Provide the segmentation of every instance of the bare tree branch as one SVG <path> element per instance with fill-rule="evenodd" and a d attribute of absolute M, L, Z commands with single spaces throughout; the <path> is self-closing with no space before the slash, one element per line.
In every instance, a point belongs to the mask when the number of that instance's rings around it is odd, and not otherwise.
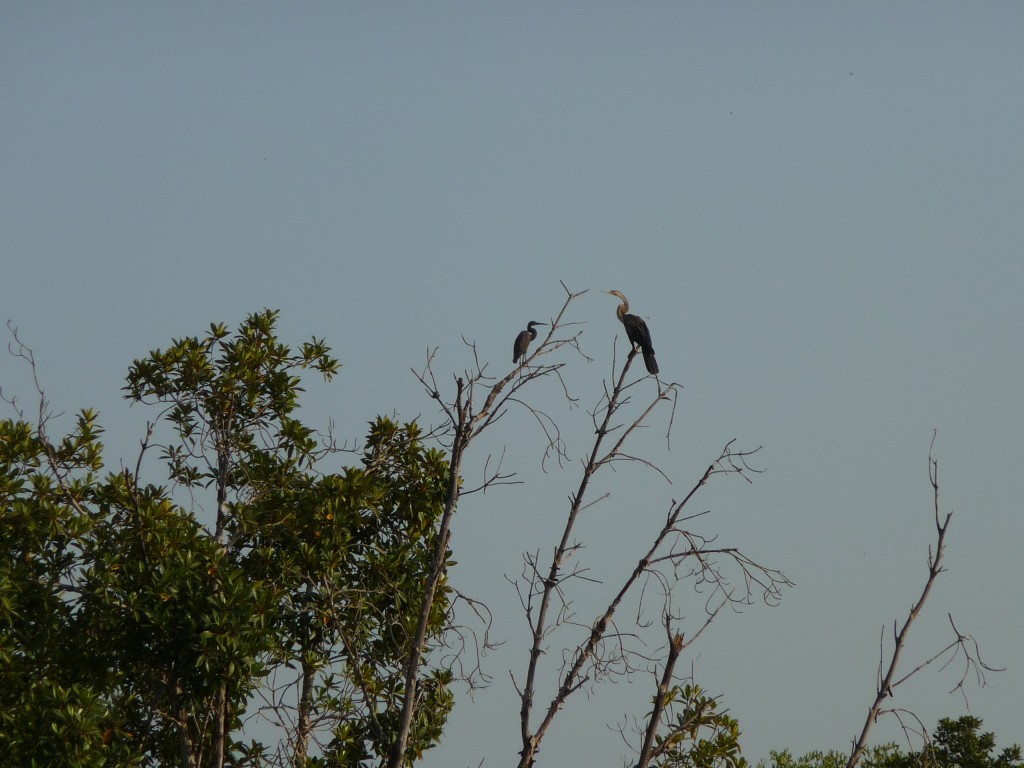
<path fill-rule="evenodd" d="M 665 707 L 667 694 L 671 685 L 675 665 L 683 648 L 684 639 L 681 633 L 671 634 L 670 621 L 666 616 L 665 624 L 666 630 L 669 635 L 669 654 L 665 664 L 664 671 L 658 686 L 653 709 L 649 717 L 644 739 L 639 758 L 637 762 L 637 768 L 646 768 L 650 761 L 657 731 Z"/>
<path fill-rule="evenodd" d="M 432 400 L 438 404 L 445 419 L 443 425 L 431 432 L 450 450 L 448 492 L 410 654 L 405 666 L 403 704 L 397 733 L 389 753 L 388 768 L 399 768 L 403 765 L 415 708 L 429 620 L 439 586 L 445 573 L 452 520 L 462 491 L 462 465 L 466 452 L 473 440 L 498 421 L 510 405 L 523 404 L 518 393 L 531 382 L 552 375 L 559 376 L 563 363 L 539 363 L 543 358 L 565 347 L 573 348 L 582 355 L 578 343 L 579 331 L 567 336 L 562 335 L 572 324 L 564 320 L 570 305 L 585 292 L 573 293 L 563 284 L 566 298 L 559 313 L 552 320 L 545 338 L 529 355 L 499 380 L 493 381 L 486 373 L 486 364 L 481 363 L 475 344 L 463 339 L 473 357 L 474 367 L 455 377 L 455 395 L 447 400 L 441 393 L 433 367 L 436 350 L 429 351 L 424 370 L 413 372 Z M 509 478 L 495 473 L 485 478 L 483 485 L 472 490 L 479 491 Z M 562 450 L 557 431 L 548 434 L 549 448 L 557 455 Z M 482 403 L 477 405 L 477 388 L 486 388 Z M 540 412 L 531 410 L 536 417 Z"/>
<path fill-rule="evenodd" d="M 944 571 L 943 562 L 946 538 L 953 512 L 942 514 L 939 501 L 938 461 L 934 456 L 935 435 L 934 431 L 928 457 L 929 480 L 933 490 L 933 509 L 936 540 L 934 547 L 929 547 L 928 572 L 922 591 L 899 629 L 893 624 L 893 650 L 889 662 L 885 663 L 884 627 L 882 638 L 875 699 L 870 708 L 859 737 L 853 741 L 847 768 L 855 768 L 863 753 L 872 727 L 882 714 L 894 714 L 907 731 L 900 713 L 906 714 L 906 710 L 882 709 L 884 702 L 894 695 L 894 689 L 939 659 L 952 654 L 943 665 L 943 669 L 961 653 L 965 659 L 965 669 L 954 690 L 961 691 L 968 676 L 973 671 L 979 684 L 985 686 L 985 671 L 999 671 L 985 664 L 981 659 L 976 643 L 972 637 L 962 634 L 956 627 L 950 614 L 949 619 L 955 638 L 944 648 L 918 665 L 909 673 L 897 678 L 897 670 L 906 647 L 910 628 L 920 615 L 938 577 Z"/>
<path fill-rule="evenodd" d="M 572 539 L 580 512 L 595 502 L 586 499 L 592 478 L 601 468 L 621 462 L 636 462 L 655 471 L 668 482 L 668 476 L 650 460 L 626 452 L 625 443 L 646 424 L 661 402 L 671 401 L 670 426 L 674 417 L 678 384 L 659 385 L 656 393 L 628 421 L 619 421 L 619 413 L 632 402 L 632 391 L 648 377 L 626 383 L 630 365 L 638 353 L 631 349 L 620 371 L 613 366 L 613 385 L 606 384 L 603 396 L 591 415 L 596 435 L 577 490 L 572 496 L 563 531 L 547 569 L 539 568 L 539 552 L 525 555 L 522 582 L 514 582 L 532 634 L 525 676 L 521 683 L 512 677 L 520 699 L 521 746 L 519 768 L 530 768 L 556 715 L 574 693 L 604 677 L 630 673 L 645 654 L 631 646 L 639 636 L 616 626 L 616 614 L 628 595 L 639 589 L 641 606 L 649 579 L 657 582 L 665 599 L 664 618 L 667 627 L 672 619 L 669 595 L 679 578 L 694 578 L 697 589 L 702 583 L 715 586 L 708 598 L 706 619 L 691 640 L 695 640 L 725 605 L 749 601 L 752 587 L 759 584 L 767 597 L 776 597 L 789 582 L 781 572 L 764 568 L 732 548 L 708 548 L 706 540 L 679 527 L 683 521 L 696 516 L 683 513 L 691 499 L 715 474 L 737 474 L 747 479 L 755 470 L 746 461 L 753 452 L 735 450 L 731 440 L 681 501 L 673 502 L 661 529 L 655 533 L 651 546 L 628 575 L 602 613 L 594 621 L 581 624 L 572 619 L 571 603 L 564 589 L 568 582 L 585 578 L 583 569 L 575 562 L 567 573 L 565 569 L 582 545 Z M 567 624 L 580 627 L 586 635 L 578 645 L 565 649 L 558 687 L 535 726 L 533 716 L 542 659 L 551 633 Z M 725 555 L 739 566 L 745 588 L 738 594 L 715 559 L 716 555 Z M 669 652 L 672 664 L 683 649 L 682 635 L 670 635 Z M 657 707 L 646 732 L 651 740 L 661 718 Z M 645 623 L 638 614 L 637 625 L 641 630 Z M 661 573 L 659 565 L 668 565 L 668 573 Z"/>

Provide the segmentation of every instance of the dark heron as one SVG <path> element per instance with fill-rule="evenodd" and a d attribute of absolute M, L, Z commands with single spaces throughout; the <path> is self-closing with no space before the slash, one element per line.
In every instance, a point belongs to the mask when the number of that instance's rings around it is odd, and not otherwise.
<path fill-rule="evenodd" d="M 525 362 L 527 350 L 530 344 L 537 336 L 537 332 L 534 326 L 541 326 L 547 324 L 532 321 L 527 324 L 527 329 L 518 334 L 514 343 L 514 353 L 513 362 L 517 364 L 521 359 Z"/>
<path fill-rule="evenodd" d="M 659 371 L 648 326 L 642 318 L 632 314 L 628 314 L 629 306 L 628 299 L 620 292 L 615 290 L 605 292 L 618 297 L 622 303 L 617 309 L 617 315 L 625 328 L 627 337 L 631 345 L 640 347 L 648 373 L 656 375 Z"/>

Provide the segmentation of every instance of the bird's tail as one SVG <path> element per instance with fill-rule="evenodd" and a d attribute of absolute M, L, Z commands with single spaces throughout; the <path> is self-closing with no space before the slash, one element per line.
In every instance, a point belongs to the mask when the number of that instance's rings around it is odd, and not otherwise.
<path fill-rule="evenodd" d="M 649 374 L 655 375 L 659 373 L 659 368 L 653 351 L 643 350 L 643 356 L 646 368 Z"/>

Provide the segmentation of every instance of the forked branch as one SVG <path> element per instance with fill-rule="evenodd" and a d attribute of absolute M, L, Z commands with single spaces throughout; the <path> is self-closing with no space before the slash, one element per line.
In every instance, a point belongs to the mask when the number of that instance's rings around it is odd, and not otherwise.
<path fill-rule="evenodd" d="M 965 669 L 958 683 L 953 690 L 963 691 L 964 684 L 972 670 L 979 685 L 985 686 L 984 672 L 998 670 L 985 664 L 981 659 L 977 645 L 973 638 L 960 632 L 949 614 L 949 621 L 956 638 L 944 648 L 901 677 L 897 677 L 897 669 L 906 646 L 910 628 L 919 616 L 939 575 L 944 571 L 943 562 L 947 534 L 953 513 L 942 514 L 939 502 L 938 462 L 933 453 L 935 438 L 934 432 L 928 458 L 929 479 L 933 492 L 933 507 L 936 542 L 929 550 L 928 563 L 928 574 L 919 597 L 910 610 L 901 627 L 893 626 L 893 650 L 889 662 L 885 665 L 884 630 L 882 639 L 875 699 L 870 708 L 859 737 L 854 742 L 846 768 L 855 768 L 865 749 L 870 731 L 881 715 L 905 713 L 905 710 L 884 710 L 883 703 L 894 695 L 894 689 L 931 664 L 948 656 L 943 669 L 962 653 L 965 660 Z"/>
<path fill-rule="evenodd" d="M 414 374 L 429 395 L 440 407 L 445 422 L 434 433 L 449 449 L 448 491 L 410 653 L 405 665 L 402 710 L 397 733 L 389 753 L 388 768 L 400 768 L 405 762 L 411 726 L 414 719 L 430 617 L 446 568 L 452 520 L 462 491 L 462 465 L 465 454 L 473 440 L 500 418 L 510 404 L 521 402 L 516 394 L 530 383 L 545 376 L 558 375 L 564 362 L 535 364 L 539 360 L 566 346 L 578 349 L 578 332 L 565 336 L 565 329 L 571 325 L 564 319 L 572 302 L 583 294 L 570 292 L 564 285 L 567 296 L 559 313 L 552 321 L 547 335 L 528 357 L 499 380 L 493 381 L 486 373 L 486 364 L 480 362 L 475 345 L 467 341 L 473 356 L 473 367 L 455 378 L 455 397 L 445 397 L 433 371 L 434 352 L 429 352 L 425 367 Z M 483 485 L 473 490 L 483 490 L 492 484 L 509 482 L 512 476 L 496 473 L 486 476 Z M 476 400 L 477 388 L 488 388 L 479 406 Z"/>
<path fill-rule="evenodd" d="M 737 451 L 731 440 L 681 501 L 673 502 L 662 527 L 655 532 L 652 543 L 595 621 L 582 626 L 587 635 L 576 647 L 567 649 L 559 685 L 535 726 L 533 717 L 541 660 L 548 639 L 557 628 L 568 623 L 569 602 L 563 590 L 565 583 L 582 575 L 578 565 L 567 573 L 562 569 L 581 546 L 572 537 L 581 511 L 591 504 L 586 497 L 592 478 L 599 469 L 616 461 L 636 461 L 651 467 L 648 461 L 624 453 L 626 441 L 645 424 L 660 403 L 672 400 L 678 385 L 662 386 L 630 422 L 617 423 L 619 411 L 631 400 L 626 391 L 638 384 L 625 381 L 637 351 L 630 351 L 623 366 L 592 415 L 596 434 L 578 488 L 571 498 L 564 529 L 547 568 L 540 570 L 537 555 L 527 555 L 523 576 L 526 584 L 516 586 L 532 633 L 527 670 L 521 685 L 513 679 L 521 700 L 520 723 L 522 746 L 518 768 L 530 768 L 554 719 L 570 696 L 594 679 L 635 669 L 633 661 L 640 655 L 624 644 L 634 635 L 615 626 L 616 614 L 628 596 L 637 594 L 650 575 L 663 583 L 666 628 L 671 620 L 669 596 L 683 561 L 695 563 L 686 575 L 714 584 L 722 602 L 710 608 L 701 632 L 725 604 L 749 600 L 750 588 L 755 583 L 763 585 L 766 595 L 776 593 L 790 583 L 781 572 L 763 568 L 734 550 L 709 548 L 707 542 L 681 528 L 689 502 L 714 474 L 726 473 L 745 476 L 753 470 L 746 461 L 750 452 Z M 714 557 L 720 553 L 733 558 L 743 570 L 746 588 L 742 597 L 729 585 Z M 682 636 L 670 633 L 668 675 L 683 647 Z M 657 565 L 669 563 L 668 574 L 662 573 Z M 656 707 L 654 729 L 661 717 Z M 610 448 L 605 445 L 608 437 L 614 436 Z M 649 728 L 645 740 L 655 738 Z"/>

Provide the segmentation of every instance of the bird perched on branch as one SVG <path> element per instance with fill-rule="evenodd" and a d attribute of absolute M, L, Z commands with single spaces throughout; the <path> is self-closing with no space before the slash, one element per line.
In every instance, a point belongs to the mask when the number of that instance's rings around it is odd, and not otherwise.
<path fill-rule="evenodd" d="M 617 309 L 617 316 L 625 328 L 627 337 L 631 345 L 640 347 L 648 373 L 656 375 L 659 371 L 648 326 L 644 320 L 636 315 L 628 314 L 629 306 L 628 299 L 618 290 L 605 291 L 621 300 L 621 304 Z"/>
<path fill-rule="evenodd" d="M 516 363 L 521 360 L 525 361 L 527 350 L 530 344 L 537 336 L 537 332 L 534 326 L 540 326 L 547 325 L 544 323 L 530 321 L 527 326 L 526 330 L 520 332 L 517 336 L 514 343 L 514 351 L 513 362 Z"/>

